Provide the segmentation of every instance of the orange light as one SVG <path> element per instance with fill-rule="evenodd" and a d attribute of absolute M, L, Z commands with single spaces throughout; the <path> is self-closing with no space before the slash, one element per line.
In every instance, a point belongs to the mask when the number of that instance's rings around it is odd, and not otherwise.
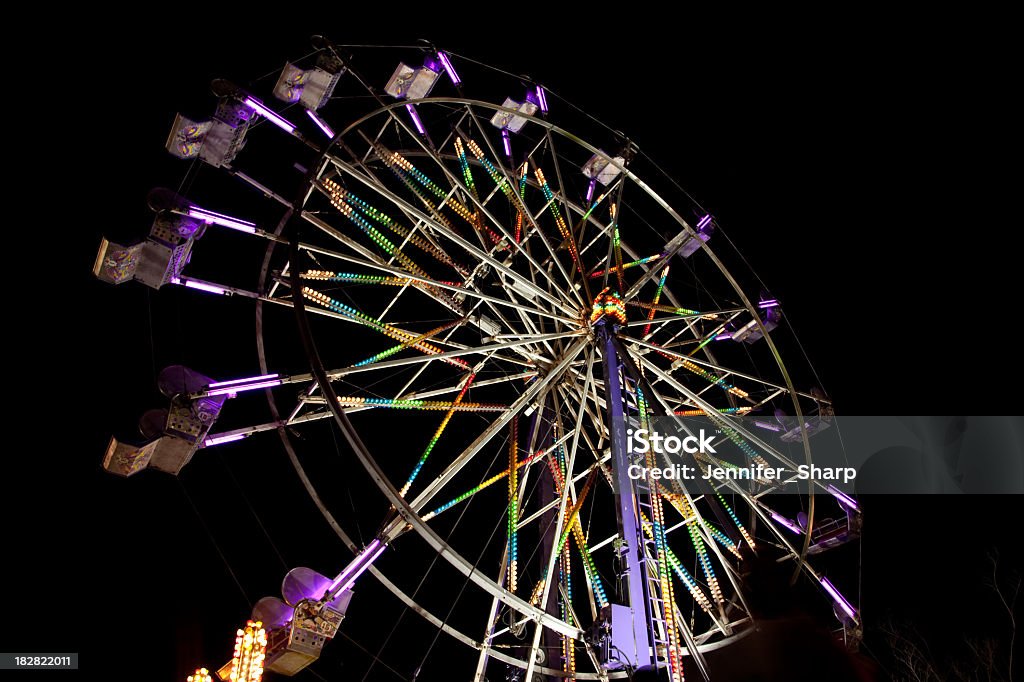
<path fill-rule="evenodd" d="M 267 642 L 266 630 L 262 626 L 262 622 L 249 620 L 244 629 L 237 630 L 233 656 L 229 678 L 233 682 L 260 682 L 264 671 L 263 664 Z"/>

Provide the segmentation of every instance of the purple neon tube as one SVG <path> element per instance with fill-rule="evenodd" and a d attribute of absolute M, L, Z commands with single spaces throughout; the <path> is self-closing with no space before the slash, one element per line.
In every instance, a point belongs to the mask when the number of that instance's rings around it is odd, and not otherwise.
<path fill-rule="evenodd" d="M 221 295 L 225 295 L 226 291 L 224 288 L 213 285 L 195 281 L 193 280 L 187 280 L 183 283 L 185 287 Z"/>
<path fill-rule="evenodd" d="M 801 534 L 803 531 L 797 524 L 785 517 L 773 511 L 770 511 L 770 515 L 775 521 L 789 530 L 797 534 Z"/>
<path fill-rule="evenodd" d="M 208 447 L 225 443 L 234 442 L 245 438 L 247 434 L 228 434 L 230 435 L 216 436 L 207 438 L 204 442 L 204 447 Z"/>
<path fill-rule="evenodd" d="M 373 552 L 383 551 L 386 545 L 381 545 L 381 540 L 375 538 L 336 578 L 328 589 L 328 592 L 332 592 L 340 585 L 348 581 L 361 566 L 370 564 L 364 559 Z M 374 554 L 373 559 L 378 555 Z"/>
<path fill-rule="evenodd" d="M 421 135 L 426 135 L 426 131 L 415 107 L 413 104 L 405 104 L 406 107 L 413 121 L 416 128 Z"/>
<path fill-rule="evenodd" d="M 275 373 L 274 374 L 270 374 L 253 377 L 211 383 L 208 388 L 216 388 L 262 381 L 279 378 L 279 374 Z"/>
<path fill-rule="evenodd" d="M 453 84 L 457 86 L 461 84 L 461 80 L 458 75 L 453 66 L 448 55 L 442 51 L 438 51 L 437 55 L 444 69 L 453 83 Z"/>
<path fill-rule="evenodd" d="M 859 507 L 855 499 L 851 497 L 832 485 L 828 485 L 826 489 L 842 504 L 853 510 L 859 510 Z"/>
<path fill-rule="evenodd" d="M 327 137 L 333 139 L 335 135 L 332 129 L 328 126 L 326 122 L 312 110 L 307 110 L 307 114 L 316 124 Z"/>
<path fill-rule="evenodd" d="M 289 133 L 295 133 L 295 126 L 264 105 L 263 103 L 250 96 L 245 98 L 244 103 L 255 110 L 273 124 Z"/>
<path fill-rule="evenodd" d="M 856 619 L 856 611 L 853 607 L 832 584 L 826 577 L 821 577 L 820 582 L 824 588 L 842 610 L 852 619 Z"/>

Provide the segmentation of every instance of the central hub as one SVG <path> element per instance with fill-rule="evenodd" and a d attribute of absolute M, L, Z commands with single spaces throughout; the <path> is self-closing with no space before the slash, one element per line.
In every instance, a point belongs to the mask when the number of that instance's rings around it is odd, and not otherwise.
<path fill-rule="evenodd" d="M 590 317 L 590 321 L 593 325 L 603 318 L 609 319 L 620 324 L 625 324 L 627 320 L 625 306 L 620 294 L 610 287 L 607 287 L 595 296 L 592 311 Z"/>

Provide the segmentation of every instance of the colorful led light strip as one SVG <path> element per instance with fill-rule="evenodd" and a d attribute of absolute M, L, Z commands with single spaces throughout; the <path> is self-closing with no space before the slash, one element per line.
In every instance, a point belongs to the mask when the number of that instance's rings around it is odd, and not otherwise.
<path fill-rule="evenodd" d="M 752 537 L 745 528 L 738 518 L 733 509 L 725 500 L 721 493 L 716 491 L 716 494 L 720 503 L 730 517 L 743 539 L 752 550 L 756 550 L 756 546 Z M 735 548 L 735 544 L 730 540 L 729 541 Z M 739 554 L 737 549 L 736 553 Z"/>
<path fill-rule="evenodd" d="M 594 468 L 590 473 L 570 512 L 567 514 L 565 526 L 563 530 L 557 546 L 557 552 L 561 552 L 563 546 L 572 530 L 573 523 L 578 517 L 579 512 L 596 478 L 599 469 Z"/>
<path fill-rule="evenodd" d="M 567 512 L 565 525 L 555 550 L 559 555 L 563 550 L 565 543 L 572 529 L 573 524 L 578 518 L 579 512 L 595 480 L 599 469 L 594 468 L 589 475 L 581 491 L 578 496 L 576 504 Z M 548 578 L 547 571 L 546 566 L 541 578 L 531 593 L 530 603 L 536 605 L 540 599 L 542 591 Z"/>
<path fill-rule="evenodd" d="M 696 526 L 696 518 L 686 524 L 691 542 L 695 549 L 703 573 L 714 600 L 718 604 L 724 603 L 724 597 L 714 571 L 705 545 Z M 683 493 L 665 495 L 685 519 L 690 519 L 697 516 Z"/>
<path fill-rule="evenodd" d="M 519 172 L 519 181 L 518 194 L 520 201 L 520 205 L 517 209 L 516 226 L 514 235 L 516 243 L 521 243 L 522 230 L 524 221 L 524 214 L 522 208 L 525 204 L 525 189 L 527 184 L 528 174 L 528 162 L 524 162 L 520 167 Z"/>
<path fill-rule="evenodd" d="M 507 589 L 514 594 L 517 588 L 518 540 L 517 536 L 518 514 L 518 471 L 517 467 L 518 453 L 518 416 L 514 416 L 510 424 L 508 493 L 507 532 L 508 558 L 508 574 Z"/>
<path fill-rule="evenodd" d="M 332 180 L 328 180 L 324 183 L 332 192 L 336 192 L 340 198 L 354 208 L 360 211 L 372 220 L 383 226 L 413 245 L 429 254 L 439 261 L 454 268 L 463 275 L 469 271 L 453 261 L 449 255 L 437 246 L 416 234 L 410 229 L 399 224 L 390 217 L 358 197 Z"/>
<path fill-rule="evenodd" d="M 654 306 L 658 305 L 663 291 L 670 268 L 670 266 L 666 266 L 662 272 L 657 289 L 648 314 L 648 323 L 645 327 L 642 335 L 645 339 L 649 335 L 652 324 L 651 323 L 656 313 Z"/>
<path fill-rule="evenodd" d="M 498 412 L 506 410 L 509 406 L 491 403 L 461 403 L 457 404 L 453 401 L 430 401 L 411 399 L 366 398 L 353 396 L 338 396 L 338 403 L 344 407 L 377 407 L 397 409 L 428 410 L 449 410 L 464 412 Z"/>
<path fill-rule="evenodd" d="M 706 613 L 711 613 L 712 605 L 709 599 L 692 576 L 671 549 L 667 548 L 669 563 L 676 576 L 686 587 L 693 598 Z M 646 535 L 653 541 L 654 539 L 651 522 L 641 510 L 642 527 Z M 668 500 L 668 494 L 663 494 Z"/>
<path fill-rule="evenodd" d="M 399 344 L 368 358 L 353 364 L 352 367 L 363 367 L 374 363 L 396 354 L 402 350 L 410 347 L 434 337 L 442 332 L 457 326 L 464 321 L 460 319 L 446 324 L 431 330 L 414 338 Z"/>
<path fill-rule="evenodd" d="M 303 273 L 299 276 L 303 279 L 320 281 L 349 282 L 364 284 L 403 286 L 415 286 L 419 284 L 426 284 L 416 280 L 402 277 L 370 275 L 312 270 Z M 464 283 L 452 281 L 445 281 L 431 280 L 441 284 L 454 287 L 461 287 Z"/>
<path fill-rule="evenodd" d="M 254 97 L 248 96 L 242 102 L 263 116 L 274 125 L 289 133 L 294 134 L 296 127 L 267 107 L 261 102 Z"/>
<path fill-rule="evenodd" d="M 708 529 L 715 540 L 726 549 L 739 558 L 742 558 L 737 546 L 730 538 L 717 528 L 708 524 Z"/>
<path fill-rule="evenodd" d="M 302 292 L 304 297 L 381 333 L 388 337 L 401 342 L 416 338 L 415 334 L 399 329 L 374 318 L 308 287 L 303 287 Z M 439 348 L 427 342 L 412 343 L 412 347 L 428 355 L 440 355 L 443 351 Z M 445 362 L 466 370 L 470 369 L 469 363 L 455 356 L 454 358 L 440 358 Z"/>
<path fill-rule="evenodd" d="M 688 359 L 682 358 L 677 358 L 683 368 L 705 379 L 710 383 L 718 386 L 730 393 L 741 398 L 747 398 L 749 393 L 727 382 L 723 379 L 711 373 Z"/>
<path fill-rule="evenodd" d="M 465 147 L 460 137 L 456 137 L 454 141 L 455 150 L 460 163 L 464 181 L 467 187 L 475 198 L 478 196 L 471 168 L 466 155 Z"/>
<path fill-rule="evenodd" d="M 307 114 L 327 137 L 333 140 L 335 136 L 334 132 L 326 122 L 314 111 L 310 109 L 306 109 Z"/>
<path fill-rule="evenodd" d="M 608 270 L 597 270 L 591 273 L 588 277 L 591 279 L 603 276 L 607 272 L 615 271 L 619 275 L 624 270 L 643 265 L 661 259 L 663 254 L 654 254 L 654 255 L 639 259 L 635 261 L 624 263 L 621 266 L 617 264 L 615 267 Z"/>
<path fill-rule="evenodd" d="M 613 249 L 616 266 L 615 271 L 618 283 L 618 291 L 626 291 L 624 280 L 623 265 L 618 219 L 618 214 L 616 208 L 616 203 L 612 202 L 609 207 L 610 213 L 613 223 Z"/>
<path fill-rule="evenodd" d="M 442 204 L 438 208 L 446 205 L 475 229 L 485 229 L 488 236 L 496 245 L 501 245 L 502 237 L 493 231 L 483 226 L 476 213 L 472 212 L 452 195 L 450 195 L 410 162 L 398 153 L 389 150 L 382 145 L 376 144 L 375 149 L 384 162 L 397 173 L 399 169 L 405 173 L 399 175 L 404 179 L 411 178 L 442 200 Z M 407 182 L 407 186 L 413 188 L 412 184 Z"/>
<path fill-rule="evenodd" d="M 602 608 L 609 603 L 601 580 L 588 548 L 580 520 L 577 516 L 572 523 L 572 533 L 584 565 L 585 572 L 598 605 Z M 557 460 L 549 454 L 547 460 L 555 485 L 556 493 L 560 498 L 565 481 L 565 463 L 564 446 L 559 446 L 557 453 Z"/>
<path fill-rule="evenodd" d="M 475 201 L 479 202 L 479 197 L 473 176 L 471 167 L 467 158 L 465 147 L 460 137 L 456 137 L 454 143 L 465 183 Z M 496 245 L 501 241 L 497 234 L 485 227 L 480 210 L 476 209 L 474 213 L 474 227 L 478 230 L 484 232 L 491 232 L 492 236 L 492 240 Z M 498 241 L 494 241 L 497 236 Z"/>
<path fill-rule="evenodd" d="M 416 196 L 432 215 L 435 220 L 440 224 L 450 229 L 453 229 L 453 225 L 446 216 L 441 213 L 439 209 L 428 197 L 420 186 L 416 183 L 398 166 L 390 161 L 388 157 L 381 157 L 392 171 L 398 180 L 404 184 L 414 196 Z"/>
<path fill-rule="evenodd" d="M 571 556 L 567 545 L 560 558 L 560 574 L 565 591 L 563 599 L 559 601 L 561 618 L 570 625 L 575 625 L 572 613 L 567 607 L 567 603 L 572 604 Z M 561 638 L 563 663 L 563 671 L 568 673 L 567 678 L 572 678 L 575 671 L 575 653 L 574 640 L 563 634 Z"/>
<path fill-rule="evenodd" d="M 722 330 L 720 329 L 702 340 L 689 354 L 690 356 L 694 355 L 710 343 L 714 341 Z"/>
<path fill-rule="evenodd" d="M 764 468 L 771 468 L 768 462 L 735 430 L 724 424 L 720 424 L 720 429 L 723 434 L 741 450 L 746 454 L 751 462 L 759 465 Z M 730 468 L 735 466 L 728 463 L 715 461 L 716 465 L 723 466 Z M 768 482 L 767 479 L 759 478 L 758 481 L 762 483 Z"/>
<path fill-rule="evenodd" d="M 554 194 L 547 182 L 542 170 L 539 166 L 535 168 L 535 176 L 548 203 L 549 208 L 561 235 L 566 244 L 576 268 L 582 273 L 584 270 L 579 258 L 579 256 L 574 238 L 566 222 L 563 218 L 557 203 L 554 199 Z"/>
<path fill-rule="evenodd" d="M 476 376 L 476 373 L 470 373 L 466 379 L 456 398 L 453 402 L 453 406 L 448 411 L 429 442 L 425 450 L 417 462 L 409 477 L 398 494 L 403 497 L 407 494 L 412 485 L 443 433 L 451 419 L 456 407 L 461 404 L 472 383 Z"/>
<path fill-rule="evenodd" d="M 509 186 L 509 182 L 493 163 L 487 158 L 483 151 L 477 143 L 470 139 L 465 139 L 466 146 L 486 170 L 498 189 L 502 191 L 508 199 L 516 208 L 516 210 L 525 214 L 527 210 L 521 197 Z"/>
<path fill-rule="evenodd" d="M 668 547 L 664 529 L 664 515 L 660 486 L 657 480 L 652 478 L 649 482 L 649 493 L 652 516 L 652 533 L 654 537 L 663 612 L 664 626 L 667 636 L 667 656 L 673 680 L 681 680 L 681 664 L 679 658 L 679 646 L 675 615 L 675 603 L 668 563 Z M 649 408 L 643 391 L 637 385 L 636 390 L 638 416 L 642 428 L 649 428 Z M 646 464 L 649 470 L 653 470 L 659 466 L 653 448 L 648 448 L 646 455 Z"/>
<path fill-rule="evenodd" d="M 432 511 L 422 517 L 424 521 L 430 520 L 443 512 L 464 501 L 484 489 L 505 478 L 510 473 L 506 470 L 486 480 L 477 486 L 469 490 Z M 517 463 L 517 468 L 521 468 L 530 464 L 537 459 L 546 455 L 548 450 L 540 450 Z"/>
<path fill-rule="evenodd" d="M 330 192 L 330 199 L 332 204 L 358 227 L 379 247 L 386 253 L 394 257 L 405 268 L 412 273 L 427 279 L 426 273 L 417 265 L 401 250 L 362 216 L 357 213 L 344 199 L 342 192 L 338 191 L 340 187 L 332 180 L 328 179 L 323 182 L 325 186 Z"/>
<path fill-rule="evenodd" d="M 710 313 L 702 313 L 698 311 L 684 308 L 679 308 L 668 306 L 631 300 L 626 303 L 628 305 L 643 308 L 649 310 L 668 313 L 681 316 L 699 316 L 710 319 L 716 319 L 717 315 Z"/>
<path fill-rule="evenodd" d="M 725 408 L 720 408 L 716 410 L 717 413 L 724 414 L 745 414 L 751 411 L 753 408 L 749 406 L 743 406 L 745 407 Z M 675 411 L 673 415 L 680 416 L 702 416 L 708 414 L 704 409 L 695 409 L 693 410 L 683 410 Z"/>

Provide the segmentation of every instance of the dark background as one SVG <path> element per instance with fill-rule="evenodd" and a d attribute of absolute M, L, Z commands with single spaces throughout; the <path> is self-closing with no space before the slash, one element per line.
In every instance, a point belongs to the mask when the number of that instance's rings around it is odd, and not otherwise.
<path fill-rule="evenodd" d="M 308 34 L 325 33 L 339 42 L 407 45 L 417 37 L 513 71 L 527 73 L 632 139 L 716 216 L 785 309 L 840 414 L 1019 414 L 1017 342 L 1008 325 L 1018 316 L 1019 220 L 999 206 L 1012 187 L 1002 173 L 1008 164 L 1003 45 L 989 31 L 999 18 L 944 16 L 749 16 L 724 22 L 696 16 L 568 15 L 555 19 L 533 6 L 493 18 L 451 10 L 446 17 L 422 18 L 419 11 L 361 10 L 321 24 L 283 19 L 251 28 L 174 13 L 134 31 L 115 32 L 94 16 L 62 16 L 68 30 L 36 36 L 25 99 L 12 112 L 33 123 L 9 130 L 14 174 L 8 262 L 14 265 L 7 321 L 9 387 L 4 572 L 9 601 L 2 650 L 82 652 L 82 668 L 115 679 L 181 679 L 199 663 L 215 669 L 229 657 L 233 629 L 247 617 L 247 601 L 273 592 L 285 565 L 319 561 L 326 571 L 348 559 L 300 492 L 276 442 L 268 436 L 258 454 L 228 448 L 187 467 L 180 481 L 150 473 L 125 481 L 105 474 L 98 464 L 111 431 L 126 432 L 141 411 L 157 404 L 154 369 L 201 355 L 177 342 L 191 321 L 196 298 L 100 284 L 89 275 L 100 235 L 144 234 L 150 223 L 144 195 L 152 186 L 176 183 L 182 170 L 162 149 L 168 128 L 178 109 L 200 114 L 213 105 L 205 86 L 214 77 L 251 78 L 306 50 Z M 950 642 L 999 618 L 981 581 L 991 546 L 1019 568 L 1019 498 L 883 498 L 865 499 L 862 608 L 869 627 L 889 611 Z M 399 675 L 377 666 L 370 679 L 410 678 L 434 634 L 410 616 L 382 657 Z M 346 635 L 375 653 L 400 608 L 368 586 L 360 613 L 345 622 Z M 361 679 L 370 658 L 348 639 L 339 638 L 315 669 L 327 679 Z M 443 636 L 420 679 L 437 679 L 459 650 Z M 256 364 L 252 343 L 219 351 L 238 377 Z M 248 339 L 252 314 L 236 304 L 224 322 Z M 372 536 L 372 519 L 358 530 Z"/>

